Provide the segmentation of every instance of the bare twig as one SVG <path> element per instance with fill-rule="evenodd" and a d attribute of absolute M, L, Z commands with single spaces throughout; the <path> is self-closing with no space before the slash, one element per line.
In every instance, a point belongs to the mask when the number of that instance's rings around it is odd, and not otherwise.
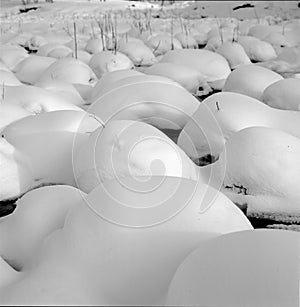
<path fill-rule="evenodd" d="M 2 100 L 6 99 L 5 98 L 5 83 L 3 80 L 2 87 Z"/>
<path fill-rule="evenodd" d="M 174 50 L 174 19 L 172 15 L 171 20 L 171 50 Z"/>
<path fill-rule="evenodd" d="M 95 38 L 96 37 L 94 28 L 93 21 L 91 21 L 92 37 L 94 40 Z"/>
<path fill-rule="evenodd" d="M 154 48 L 153 52 L 155 55 L 155 53 L 159 47 L 161 42 L 161 40 L 160 40 L 157 46 Z"/>
<path fill-rule="evenodd" d="M 254 6 L 254 12 L 255 18 L 257 19 L 258 25 L 260 23 L 260 19 L 257 12 L 256 8 Z"/>
<path fill-rule="evenodd" d="M 91 113 L 89 113 L 89 117 L 92 117 L 93 118 L 100 123 L 100 124 L 104 129 L 106 127 L 104 121 L 96 115 Z"/>
<path fill-rule="evenodd" d="M 106 48 L 104 47 L 106 46 L 104 38 L 104 31 L 103 26 L 100 21 L 97 21 L 98 26 L 99 26 L 101 38 L 102 44 L 102 48 L 104 52 Z"/>
<path fill-rule="evenodd" d="M 186 44 L 187 48 L 189 48 L 188 39 L 188 31 L 186 23 L 184 26 L 184 31 L 185 29 L 184 33 L 185 33 Z"/>
<path fill-rule="evenodd" d="M 114 51 L 116 56 L 118 44 L 118 39 L 117 34 L 118 36 L 117 25 L 117 17 L 115 13 L 114 18 Z"/>
<path fill-rule="evenodd" d="M 78 49 L 77 38 L 77 34 L 76 23 L 74 20 L 73 24 L 74 32 L 74 45 L 75 59 L 79 58 L 78 57 Z"/>

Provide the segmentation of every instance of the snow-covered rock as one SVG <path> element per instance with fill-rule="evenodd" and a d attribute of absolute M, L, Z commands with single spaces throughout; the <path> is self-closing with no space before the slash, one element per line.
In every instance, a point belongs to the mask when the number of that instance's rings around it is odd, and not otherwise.
<path fill-rule="evenodd" d="M 1 170 L 0 175 L 0 183 L 1 187 L 0 194 L 0 200 L 2 201 L 16 198 L 28 191 L 28 190 L 34 186 L 34 181 L 33 176 L 31 172 L 30 166 L 30 161 L 22 152 L 17 149 L 10 143 L 2 137 L 0 139 L 0 166 Z"/>
<path fill-rule="evenodd" d="M 225 83 L 223 90 L 225 92 L 235 92 L 243 94 L 261 100 L 264 90 L 270 85 L 275 82 L 283 79 L 283 77 L 277 73 L 273 71 L 263 67 L 251 64 L 247 65 L 240 66 L 230 73 Z"/>
<path fill-rule="evenodd" d="M 230 65 L 231 69 L 234 69 L 241 65 L 244 65 L 251 64 L 251 61 L 244 49 L 239 43 L 235 42 L 231 42 L 227 41 L 228 42 L 225 42 L 216 49 L 216 52 L 220 54 L 226 58 Z"/>
<path fill-rule="evenodd" d="M 39 114 L 24 118 L 7 126 L 2 133 L 7 141 L 16 147 L 30 161 L 31 171 L 35 180 L 35 186 L 57 184 L 66 184 L 75 186 L 75 182 L 72 164 L 72 157 L 73 153 L 77 148 L 74 143 L 76 137 L 76 145 L 80 146 L 82 142 L 86 141 L 90 133 L 99 127 L 99 122 L 83 111 L 58 111 Z"/>
<path fill-rule="evenodd" d="M 0 225 L 0 252 L 7 262 L 20 269 L 25 270 L 35 264 L 35 255 L 46 236 L 55 230 L 63 227 L 66 215 L 69 209 L 74 206 L 85 197 L 85 193 L 73 187 L 62 185 L 57 185 L 53 186 L 43 187 L 28 192 L 17 201 L 17 206 L 14 212 L 4 221 Z"/>
<path fill-rule="evenodd" d="M 71 83 L 63 82 L 65 81 L 52 80 L 48 80 L 43 82 L 38 82 L 37 81 L 36 86 L 40 87 L 46 90 L 54 93 L 59 95 L 61 97 L 66 101 L 72 104 L 77 106 L 81 106 L 85 104 L 85 102 L 75 87 Z"/>
<path fill-rule="evenodd" d="M 62 44 L 57 43 L 53 42 L 50 42 L 39 47 L 37 52 L 36 55 L 41 56 L 51 56 L 51 51 L 54 58 L 60 58 L 59 54 L 61 54 L 61 57 L 63 57 L 67 55 L 71 52 L 72 52 L 72 49 Z"/>
<path fill-rule="evenodd" d="M 7 286 L 17 280 L 21 274 L 15 270 L 0 256 L 0 288 L 5 288 L 3 287 Z"/>
<path fill-rule="evenodd" d="M 299 233 L 279 230 L 257 229 L 256 230 L 237 232 L 217 237 L 205 243 L 186 257 L 177 270 L 170 285 L 166 305 L 171 306 L 242 306 L 246 301 L 249 306 L 293 306 L 298 304 L 298 290 L 295 286 L 298 281 L 297 269 L 299 265 L 299 252 L 298 248 L 300 238 Z"/>
<path fill-rule="evenodd" d="M 48 43 L 48 40 L 44 37 L 40 35 L 33 35 L 32 37 L 25 42 L 24 47 L 25 47 L 32 51 L 37 51 L 43 45 L 44 45 Z"/>
<path fill-rule="evenodd" d="M 194 38 L 192 34 L 188 33 L 188 34 L 181 32 L 178 33 L 174 35 L 176 36 L 174 36 L 181 44 L 183 48 L 196 48 L 198 47 L 198 43 L 196 39 Z"/>
<path fill-rule="evenodd" d="M 290 134 L 280 130 L 267 127 L 251 127 L 242 130 L 232 135 L 227 142 L 225 146 L 225 150 L 220 154 L 220 161 L 221 165 L 226 165 L 225 176 L 223 186 L 223 192 L 234 202 L 238 205 L 247 207 L 247 215 L 263 218 L 268 218 L 279 221 L 288 222 L 298 222 L 300 218 L 300 210 L 299 206 L 300 192 L 297 186 L 300 179 L 300 139 Z"/>
<path fill-rule="evenodd" d="M 78 150 L 74 156 L 74 170 L 78 187 L 83 191 L 89 193 L 100 184 L 104 181 L 116 178 L 122 181 L 123 177 L 130 176 L 134 178 L 137 176 L 144 176 L 149 179 L 152 176 L 168 176 L 179 177 L 197 180 L 198 175 L 194 164 L 178 146 L 162 132 L 152 126 L 141 122 L 121 120 L 122 121 L 112 121 L 103 127 L 99 128 L 91 134 L 88 141 Z"/>
<path fill-rule="evenodd" d="M 57 59 L 65 58 L 66 57 L 71 57 L 69 56 L 73 55 L 73 50 L 66 46 L 62 45 L 55 48 L 48 52 L 47 56 L 50 57 Z"/>
<path fill-rule="evenodd" d="M 180 263 L 190 252 L 203 243 L 220 234 L 252 229 L 250 223 L 240 210 L 227 198 L 221 193 L 199 182 L 181 178 L 153 176 L 151 182 L 143 180 L 143 176 L 134 181 L 130 177 L 121 182 L 117 180 L 110 180 L 100 185 L 69 211 L 62 230 L 58 230 L 48 237 L 43 249 L 39 254 L 39 264 L 18 282 L 0 291 L 1 300 L 7 304 L 17 304 L 21 302 L 29 304 L 49 303 L 56 304 L 96 304 L 115 305 L 119 304 L 134 305 L 163 305 L 170 282 Z M 204 194 L 212 192 L 216 197 L 207 210 L 201 211 Z"/>
<path fill-rule="evenodd" d="M 249 28 L 248 35 L 256 38 L 262 40 L 272 33 L 274 33 L 274 27 L 270 26 L 271 25 L 261 24 L 258 24 L 254 25 Z"/>
<path fill-rule="evenodd" d="M 300 139 L 300 113 L 297 111 L 289 111 L 272 108 L 261 102 L 248 96 L 231 92 L 223 92 L 212 95 L 204 100 L 182 131 L 179 136 L 177 144 L 191 157 L 198 158 L 208 154 L 217 155 L 223 150 L 224 145 L 231 135 L 245 128 L 259 126 L 276 128 L 291 134 Z"/>
<path fill-rule="evenodd" d="M 162 55 L 173 49 L 175 50 L 178 49 L 182 49 L 182 46 L 179 40 L 174 37 L 173 37 L 169 34 L 159 34 L 157 35 L 153 35 L 150 37 L 148 39 L 145 43 L 150 47 L 153 53 L 157 56 Z"/>
<path fill-rule="evenodd" d="M 3 100 L 1 96 L 0 102 L 16 105 L 21 107 L 33 114 L 35 114 L 60 110 L 75 110 L 80 111 L 81 109 L 68 101 L 63 97 L 58 94 L 52 92 L 41 88 L 36 86 L 24 85 L 19 86 L 5 86 L 4 89 L 5 94 Z"/>
<path fill-rule="evenodd" d="M 83 50 L 77 50 L 77 59 L 85 63 L 86 64 L 88 64 L 92 56 L 91 54 Z M 75 52 L 72 52 L 72 54 L 69 54 L 69 57 L 73 57 L 75 56 Z"/>
<path fill-rule="evenodd" d="M 0 83 L 2 86 L 2 96 L 6 93 L 3 93 L 3 85 L 11 86 L 15 86 L 20 85 L 22 84 L 19 79 L 15 76 L 15 74 L 10 71 L 6 70 L 1 70 L 0 68 Z"/>
<path fill-rule="evenodd" d="M 129 42 L 120 44 L 118 50 L 122 53 L 129 57 L 135 66 L 149 66 L 153 65 L 156 61 L 156 59 L 153 53 L 149 47 L 144 44 L 139 42 L 137 43 L 133 41 L 134 42 Z"/>
<path fill-rule="evenodd" d="M 16 66 L 14 70 L 17 77 L 23 82 L 29 84 L 35 84 L 39 79 L 44 71 L 52 64 L 56 61 L 56 59 L 49 57 L 45 56 L 31 55 L 23 60 Z"/>
<path fill-rule="evenodd" d="M 259 62 L 268 61 L 276 58 L 277 55 L 273 47 L 270 43 L 267 42 L 251 36 L 239 36 L 238 39 L 238 43 L 242 45 L 250 59 L 256 62 Z"/>
<path fill-rule="evenodd" d="M 26 117 L 33 114 L 21 107 L 13 104 L 3 103 L 4 102 L 0 103 L 0 132 L 8 125 L 13 122 L 25 117 Z"/>
<path fill-rule="evenodd" d="M 199 101 L 184 88 L 174 81 L 164 77 L 149 75 L 139 75 L 120 79 L 107 87 L 106 91 L 89 107 L 89 112 L 95 114 L 106 123 L 111 120 L 120 119 L 125 119 L 143 121 L 161 129 L 180 129 L 185 125 L 189 118 L 195 111 L 199 105 Z"/>
<path fill-rule="evenodd" d="M 131 70 L 127 70 L 123 69 L 125 70 L 117 70 L 110 72 L 105 73 L 98 81 L 91 91 L 88 99 L 88 103 L 92 103 L 96 100 L 98 99 L 113 86 L 113 84 L 119 80 L 129 77 L 134 76 L 141 76 L 144 74 L 140 72 L 139 71 L 130 69 Z"/>
<path fill-rule="evenodd" d="M 14 68 L 23 60 L 27 57 L 29 56 L 29 55 L 25 49 L 19 46 L 10 45 L 6 44 L 7 45 L 1 45 L 0 52 L 0 60 L 12 71 L 14 71 Z"/>
<path fill-rule="evenodd" d="M 104 47 L 102 40 L 99 38 L 94 38 L 96 39 L 91 39 L 86 42 L 86 46 L 85 44 L 84 50 L 91 54 L 95 54 L 100 52 L 105 51 L 106 47 L 105 40 L 104 41 Z"/>
<path fill-rule="evenodd" d="M 205 88 L 204 76 L 203 78 L 197 70 L 191 67 L 179 64 L 173 63 L 169 63 L 157 63 L 146 69 L 143 72 L 150 75 L 157 75 L 166 77 L 175 81 L 179 83 L 183 87 L 193 94 L 199 94 L 199 87 Z M 209 92 L 209 88 L 207 92 Z"/>
<path fill-rule="evenodd" d="M 81 84 L 85 85 L 92 86 L 96 83 L 97 79 L 96 75 L 88 65 L 81 61 L 77 59 L 73 58 L 63 58 L 58 60 L 49 66 L 40 77 L 40 81 L 54 80 L 58 80 L 68 82 L 74 84 Z"/>
<path fill-rule="evenodd" d="M 272 84 L 265 89 L 262 96 L 262 101 L 268 105 L 275 108 L 286 110 L 300 110 L 300 79 L 294 78 L 289 78 L 280 80 Z"/>
<path fill-rule="evenodd" d="M 120 52 L 115 53 L 111 51 L 103 51 L 97 53 L 92 56 L 90 60 L 89 65 L 98 78 L 101 78 L 105 73 L 114 71 L 119 70 L 123 70 L 134 69 L 134 65 L 130 59 L 124 54 Z"/>
<path fill-rule="evenodd" d="M 288 78 L 293 77 L 300 71 L 300 47 L 283 47 L 282 50 L 275 59 L 259 63 L 259 65 L 265 67 L 274 71 Z"/>
<path fill-rule="evenodd" d="M 161 58 L 160 63 L 173 63 L 187 66 L 197 70 L 200 76 L 204 77 L 204 80 L 213 88 L 218 89 L 222 89 L 225 80 L 229 75 L 231 70 L 227 61 L 223 56 L 214 52 L 207 50 L 186 49 L 182 50 L 176 50 L 170 51 Z"/>

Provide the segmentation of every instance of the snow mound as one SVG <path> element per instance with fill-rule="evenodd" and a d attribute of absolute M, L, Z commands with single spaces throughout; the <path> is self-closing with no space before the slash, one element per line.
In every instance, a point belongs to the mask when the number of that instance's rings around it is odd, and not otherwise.
<path fill-rule="evenodd" d="M 272 107 L 285 110 L 300 110 L 300 79 L 292 78 L 284 79 L 273 83 L 264 90 L 262 97 L 263 102 Z"/>
<path fill-rule="evenodd" d="M 223 90 L 225 92 L 236 92 L 242 94 L 247 95 L 256 99 L 261 100 L 264 90 L 270 85 L 275 82 L 283 79 L 283 77 L 275 72 L 266 68 L 252 64 L 240 66 L 230 73 L 225 83 Z"/>
<path fill-rule="evenodd" d="M 90 135 L 89 139 L 74 157 L 74 170 L 79 188 L 87 193 L 92 191 L 98 185 L 103 181 L 115 178 L 122 180 L 123 177 L 130 176 L 134 178 L 137 176 L 145 176 L 145 178 L 151 178 L 151 176 L 170 176 L 188 178 L 196 180 L 197 176 L 195 166 L 182 150 L 168 138 L 165 134 L 154 127 L 144 123 L 132 121 L 126 121 L 111 121 L 104 127 L 98 128 L 95 132 Z"/>

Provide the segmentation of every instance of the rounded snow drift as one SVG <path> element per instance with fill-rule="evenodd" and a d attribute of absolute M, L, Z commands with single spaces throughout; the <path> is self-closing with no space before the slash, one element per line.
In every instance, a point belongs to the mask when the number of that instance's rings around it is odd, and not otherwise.
<path fill-rule="evenodd" d="M 240 66 L 230 73 L 225 83 L 223 90 L 225 92 L 234 92 L 242 94 L 247 95 L 256 99 L 261 100 L 264 90 L 270 85 L 275 82 L 283 79 L 283 77 L 275 72 L 266 68 L 256 65 L 251 64 L 247 65 Z"/>

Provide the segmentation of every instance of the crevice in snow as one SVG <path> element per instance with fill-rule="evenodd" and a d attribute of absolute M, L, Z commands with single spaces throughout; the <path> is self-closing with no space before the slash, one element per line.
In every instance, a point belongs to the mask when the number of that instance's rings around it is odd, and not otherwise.
<path fill-rule="evenodd" d="M 23 7 L 25 8 L 20 8 L 19 10 L 20 14 L 26 13 L 32 10 L 36 10 L 40 8 L 41 7 Z"/>
<path fill-rule="evenodd" d="M 18 264 L 12 260 L 10 260 L 6 258 L 4 257 L 6 256 L 0 255 L 5 262 L 14 270 L 17 272 L 20 272 L 22 270 L 22 266 Z"/>
<path fill-rule="evenodd" d="M 238 193 L 236 194 L 248 195 L 248 189 L 242 185 L 238 185 L 235 184 L 231 185 L 227 185 L 226 184 L 225 189 L 229 189 L 233 192 Z"/>
<path fill-rule="evenodd" d="M 191 158 L 191 159 L 196 165 L 201 167 L 204 166 L 214 163 L 218 160 L 219 157 L 218 156 L 214 156 L 210 154 L 203 156 L 199 158 Z"/>
<path fill-rule="evenodd" d="M 0 218 L 6 216 L 10 214 L 15 210 L 16 206 L 16 200 L 18 199 L 12 199 L 14 200 L 10 200 L 0 201 Z"/>

